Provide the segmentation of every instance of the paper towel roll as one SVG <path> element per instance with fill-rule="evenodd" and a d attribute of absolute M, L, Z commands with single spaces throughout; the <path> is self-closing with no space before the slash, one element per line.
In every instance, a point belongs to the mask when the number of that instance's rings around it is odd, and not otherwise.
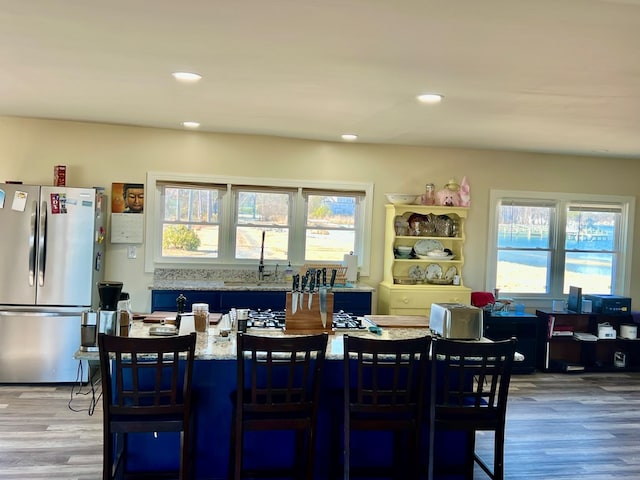
<path fill-rule="evenodd" d="M 353 283 L 357 282 L 358 264 L 358 256 L 351 254 L 345 254 L 343 258 L 343 266 L 347 267 L 346 278 L 347 282 Z"/>

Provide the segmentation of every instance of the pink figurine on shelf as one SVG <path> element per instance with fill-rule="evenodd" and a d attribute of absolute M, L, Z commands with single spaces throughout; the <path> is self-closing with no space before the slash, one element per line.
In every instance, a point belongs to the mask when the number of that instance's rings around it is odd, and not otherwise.
<path fill-rule="evenodd" d="M 469 207 L 471 202 L 470 187 L 465 175 L 461 181 L 459 194 L 460 200 L 460 206 L 465 207 Z"/>

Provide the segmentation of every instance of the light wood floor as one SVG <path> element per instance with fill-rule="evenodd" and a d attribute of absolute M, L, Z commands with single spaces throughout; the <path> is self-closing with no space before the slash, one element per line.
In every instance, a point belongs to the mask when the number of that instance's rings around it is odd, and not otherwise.
<path fill-rule="evenodd" d="M 640 475 L 640 374 L 615 373 L 611 374 L 542 374 L 513 376 L 508 412 L 506 450 L 506 478 L 514 480 L 577 480 L 639 479 Z M 91 406 L 91 395 L 77 394 L 77 386 L 72 394 L 70 386 L 0 386 L 0 479 L 57 480 L 97 480 L 101 474 L 101 404 L 91 417 L 86 410 Z M 490 445 L 490 435 L 478 437 L 479 448 L 484 449 Z M 475 479 L 487 478 L 479 471 Z"/>

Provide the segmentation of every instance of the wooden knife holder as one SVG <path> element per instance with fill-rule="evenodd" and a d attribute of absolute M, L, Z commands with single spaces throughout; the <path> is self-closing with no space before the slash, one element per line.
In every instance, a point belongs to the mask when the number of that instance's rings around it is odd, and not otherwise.
<path fill-rule="evenodd" d="M 310 309 L 308 304 L 309 294 L 305 292 L 301 309 L 300 304 L 299 293 L 297 298 L 298 303 L 295 315 L 292 308 L 293 302 L 293 292 L 287 292 L 286 297 L 285 322 L 285 333 L 292 334 L 316 334 L 325 332 L 330 334 L 334 333 L 332 326 L 333 317 L 334 295 L 331 291 L 326 293 L 326 327 L 323 327 L 320 310 L 320 293 L 314 292 Z"/>

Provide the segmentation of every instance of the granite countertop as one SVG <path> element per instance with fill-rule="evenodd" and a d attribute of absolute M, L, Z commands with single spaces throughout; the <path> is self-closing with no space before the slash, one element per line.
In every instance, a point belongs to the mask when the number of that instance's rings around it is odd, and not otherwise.
<path fill-rule="evenodd" d="M 258 283 L 215 280 L 175 280 L 171 279 L 165 280 L 158 280 L 157 278 L 149 288 L 153 290 L 199 290 L 203 291 L 212 290 L 237 291 L 291 291 L 291 284 L 277 283 L 264 282 Z M 365 284 L 355 284 L 349 287 L 341 286 L 335 286 L 333 291 L 346 293 L 353 292 L 374 292 L 374 288 Z"/>
<path fill-rule="evenodd" d="M 220 336 L 220 325 L 211 325 L 206 333 L 197 332 L 196 355 L 196 360 L 234 360 L 236 356 L 236 338 L 233 332 L 227 337 Z M 430 334 L 429 328 L 382 328 L 382 334 L 378 335 L 367 330 L 355 330 L 341 331 L 330 335 L 326 355 L 326 359 L 343 359 L 343 336 L 345 332 L 349 335 L 382 339 L 393 339 L 414 338 Z M 136 337 L 149 337 L 149 328 L 156 324 L 135 320 L 132 325 L 129 336 Z M 255 335 L 276 336 L 281 337 L 286 335 L 282 330 L 254 328 L 248 330 L 248 334 Z M 73 358 L 80 360 L 98 360 L 98 352 L 77 351 Z"/>

